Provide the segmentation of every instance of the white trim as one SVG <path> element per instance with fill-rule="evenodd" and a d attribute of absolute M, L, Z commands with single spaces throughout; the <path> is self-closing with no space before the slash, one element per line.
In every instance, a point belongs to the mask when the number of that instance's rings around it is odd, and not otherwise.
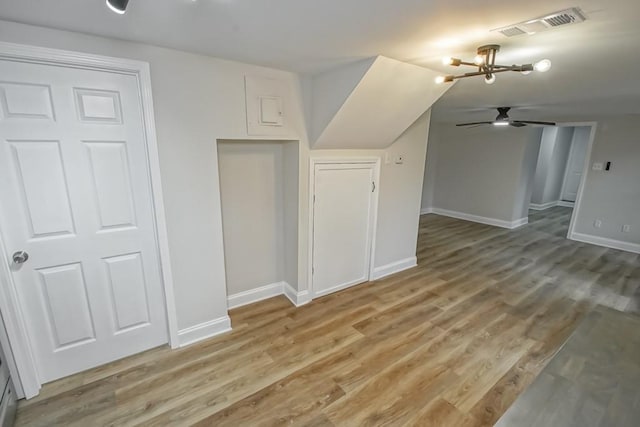
<path fill-rule="evenodd" d="M 529 209 L 536 210 L 545 210 L 553 207 L 558 206 L 559 201 L 551 201 L 553 202 L 548 202 L 543 204 L 531 203 L 530 202 Z"/>
<path fill-rule="evenodd" d="M 433 213 L 434 209 L 435 208 L 429 207 L 425 208 L 422 208 L 420 212 L 420 215 L 424 215 Z"/>
<path fill-rule="evenodd" d="M 305 305 L 311 302 L 312 298 L 310 292 L 306 290 L 298 292 L 292 286 L 286 282 L 283 282 L 283 292 L 285 296 L 289 299 L 292 304 L 298 307 Z"/>
<path fill-rule="evenodd" d="M 309 162 L 309 174 L 308 201 L 309 205 L 308 250 L 308 272 L 307 277 L 309 289 L 309 301 L 316 296 L 323 295 L 329 292 L 324 292 L 316 294 L 313 288 L 313 256 L 314 234 L 314 213 L 315 177 L 315 166 L 319 164 L 373 164 L 376 189 L 373 193 L 372 206 L 373 215 L 370 234 L 369 264 L 368 275 L 364 280 L 358 282 L 367 282 L 373 275 L 373 271 L 375 263 L 375 252 L 377 236 L 377 225 L 380 187 L 381 157 L 376 157 L 310 157 Z M 330 291 L 333 292 L 354 285 L 354 284 L 344 284 Z"/>
<path fill-rule="evenodd" d="M 206 322 L 178 331 L 179 343 L 179 347 L 185 347 L 227 332 L 231 331 L 231 321 L 228 315 Z"/>
<path fill-rule="evenodd" d="M 10 372 L 19 397 L 24 397 L 29 399 L 38 395 L 41 387 L 27 328 L 19 301 L 12 275 L 6 262 L 0 262 L 0 282 L 5 282 L 0 284 L 0 308 L 10 348 L 4 348 L 5 355 L 10 351 L 14 364 L 9 363 L 10 367 L 15 364 L 16 372 Z M 0 229 L 0 261 L 9 259 L 8 253 L 5 249 Z"/>
<path fill-rule="evenodd" d="M 140 90 L 140 99 L 143 116 L 145 137 L 154 210 L 155 232 L 165 297 L 169 343 L 174 348 L 181 345 L 177 328 L 177 320 L 166 223 L 162 191 L 155 125 L 149 64 L 145 62 L 62 50 L 10 43 L 0 42 L 0 59 L 24 62 L 94 70 L 131 75 L 137 78 Z M 7 282 L 9 289 L 3 289 L 2 293 L 9 293 L 8 299 L 0 299 L 0 308 L 5 318 L 10 319 L 6 324 L 8 334 L 11 344 L 11 349 L 15 357 L 19 374 L 14 380 L 20 381 L 26 398 L 36 396 L 41 386 L 28 335 L 24 326 L 24 318 L 20 310 L 12 276 L 6 268 L 1 268 L 0 278 Z M 3 252 L 4 259 L 8 259 Z"/>
<path fill-rule="evenodd" d="M 581 233 L 574 232 L 568 237 L 569 239 L 585 243 L 626 251 L 640 254 L 640 244 L 631 243 L 622 241 L 590 235 Z"/>
<path fill-rule="evenodd" d="M 527 217 L 512 221 L 508 221 L 492 218 L 479 216 L 460 212 L 447 210 L 438 208 L 434 208 L 433 213 L 449 217 L 495 226 L 508 229 L 514 229 L 522 226 L 528 224 L 528 219 Z"/>
<path fill-rule="evenodd" d="M 529 208 L 529 209 L 536 210 L 545 210 L 554 207 L 558 206 L 563 207 L 568 207 L 573 208 L 575 205 L 575 203 L 570 201 L 558 200 L 559 201 L 554 201 L 543 204 L 530 203 Z"/>
<path fill-rule="evenodd" d="M 597 128 L 597 122 L 587 122 L 583 123 L 575 123 L 570 125 L 576 127 L 590 126 L 591 130 L 585 159 L 585 163 L 583 167 L 583 172 L 577 194 L 567 234 L 567 239 L 572 239 L 572 234 L 574 236 L 576 220 L 578 218 L 581 207 L 586 180 L 590 170 L 592 154 Z"/>
<path fill-rule="evenodd" d="M 414 256 L 378 267 L 375 268 L 372 276 L 370 280 L 377 280 L 388 276 L 417 266 L 417 258 L 418 257 Z"/>
<path fill-rule="evenodd" d="M 275 297 L 283 294 L 285 282 L 278 282 L 231 295 L 229 295 L 227 299 L 228 303 L 228 309 L 232 309 L 251 304 L 267 299 Z"/>

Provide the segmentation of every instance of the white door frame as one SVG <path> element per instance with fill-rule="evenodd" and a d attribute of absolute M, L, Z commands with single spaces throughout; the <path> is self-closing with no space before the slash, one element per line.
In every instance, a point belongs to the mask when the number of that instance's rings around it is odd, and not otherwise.
<path fill-rule="evenodd" d="M 568 123 L 558 123 L 557 127 L 589 127 L 591 128 L 585 160 L 583 167 L 583 171 L 580 182 L 571 218 L 569 227 L 566 238 L 570 240 L 575 240 L 573 237 L 576 219 L 578 216 L 581 206 L 583 193 L 588 171 L 590 170 L 592 152 L 597 128 L 597 122 L 572 122 Z"/>
<path fill-rule="evenodd" d="M 376 188 L 373 194 L 372 202 L 373 214 L 370 235 L 371 244 L 369 258 L 369 262 L 368 281 L 373 277 L 376 242 L 380 180 L 381 157 L 310 157 L 309 178 L 309 236 L 308 240 L 309 244 L 308 249 L 308 281 L 311 299 L 315 298 L 315 291 L 313 285 L 313 263 L 314 231 L 314 205 L 315 183 L 315 166 L 322 164 L 369 164 L 373 165 L 374 171 L 374 177 Z"/>
<path fill-rule="evenodd" d="M 144 124 L 145 144 L 147 153 L 154 212 L 155 238 L 159 253 L 162 283 L 165 297 L 169 343 L 173 349 L 179 347 L 176 311 L 165 214 L 154 116 L 149 63 L 145 62 L 19 44 L 0 42 L 0 59 L 11 61 L 60 66 L 70 68 L 100 71 L 133 76 L 137 78 Z M 41 384 L 30 343 L 24 315 L 18 301 L 15 283 L 8 267 L 8 253 L 4 244 L 0 229 L 0 283 L 0 308 L 15 361 L 17 371 L 11 374 L 22 389 L 22 396 L 29 398 L 38 395 Z"/>
<path fill-rule="evenodd" d="M 565 202 L 565 200 L 563 197 L 566 189 L 568 177 L 570 175 L 570 171 L 569 167 L 573 156 L 575 152 L 575 127 L 574 129 L 574 133 L 572 137 L 570 150 L 565 165 L 565 169 L 562 186 L 561 187 L 560 202 Z M 572 202 L 567 201 L 566 202 L 570 203 Z"/>

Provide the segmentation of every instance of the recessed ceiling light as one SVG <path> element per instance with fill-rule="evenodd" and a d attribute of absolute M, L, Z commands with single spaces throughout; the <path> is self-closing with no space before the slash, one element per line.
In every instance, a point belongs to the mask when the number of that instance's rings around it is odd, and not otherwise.
<path fill-rule="evenodd" d="M 106 3 L 109 8 L 114 12 L 119 14 L 123 14 L 127 11 L 126 10 L 129 0 L 106 0 Z"/>

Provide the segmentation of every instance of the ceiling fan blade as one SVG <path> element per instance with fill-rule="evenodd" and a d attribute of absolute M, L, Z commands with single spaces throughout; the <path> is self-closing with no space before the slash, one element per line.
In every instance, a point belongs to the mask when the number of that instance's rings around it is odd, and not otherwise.
<path fill-rule="evenodd" d="M 513 127 L 522 127 L 527 126 L 527 124 L 522 122 L 517 121 L 514 121 L 509 123 L 509 125 Z"/>
<path fill-rule="evenodd" d="M 456 124 L 456 126 L 460 127 L 465 126 L 480 125 L 491 124 L 494 122 L 487 121 L 485 122 L 474 122 L 468 123 Z"/>
<path fill-rule="evenodd" d="M 522 123 L 526 125 L 529 124 L 533 124 L 547 126 L 556 126 L 556 123 L 554 122 L 534 121 L 531 121 L 517 120 L 519 121 L 514 121 L 514 123 Z"/>

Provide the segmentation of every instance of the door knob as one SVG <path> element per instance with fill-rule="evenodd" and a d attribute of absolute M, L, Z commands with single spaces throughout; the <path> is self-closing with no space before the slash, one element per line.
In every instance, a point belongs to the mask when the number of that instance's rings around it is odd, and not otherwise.
<path fill-rule="evenodd" d="M 18 251 L 13 254 L 12 258 L 14 263 L 18 265 L 25 263 L 29 258 L 29 254 L 27 252 L 23 251 Z"/>

